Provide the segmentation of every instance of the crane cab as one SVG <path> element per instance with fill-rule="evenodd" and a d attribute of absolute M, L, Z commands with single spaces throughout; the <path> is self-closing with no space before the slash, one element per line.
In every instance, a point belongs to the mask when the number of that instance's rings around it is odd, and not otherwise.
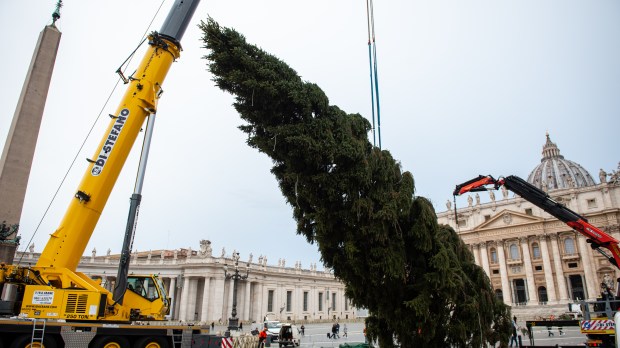
<path fill-rule="evenodd" d="M 131 309 L 130 320 L 165 320 L 165 315 L 169 314 L 170 308 L 170 300 L 162 280 L 156 275 L 129 275 L 127 279 L 127 288 L 124 296 L 123 305 Z"/>

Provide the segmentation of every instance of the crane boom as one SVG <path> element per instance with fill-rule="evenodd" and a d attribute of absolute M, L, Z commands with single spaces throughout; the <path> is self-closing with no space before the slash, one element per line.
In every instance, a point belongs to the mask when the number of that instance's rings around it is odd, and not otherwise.
<path fill-rule="evenodd" d="M 149 47 L 133 77 L 131 77 L 125 94 L 108 126 L 103 138 L 94 154 L 78 188 L 58 228 L 51 236 L 36 266 L 43 268 L 64 268 L 75 270 L 83 254 L 122 168 L 147 117 L 156 111 L 157 105 L 163 82 L 174 60 L 179 58 L 181 49 L 180 40 L 199 1 L 176 1 L 165 22 L 160 33 L 154 32 L 149 35 Z"/>
<path fill-rule="evenodd" d="M 485 191 L 491 189 L 497 190 L 502 186 L 514 192 L 520 196 L 566 224 L 588 238 L 586 242 L 590 243 L 592 248 L 598 251 L 610 261 L 616 267 L 620 268 L 620 249 L 618 240 L 617 240 L 598 228 L 590 224 L 586 218 L 573 211 L 562 204 L 554 200 L 545 192 L 517 176 L 508 176 L 504 178 L 495 179 L 491 176 L 481 176 L 457 185 L 453 193 L 456 196 L 469 192 Z M 609 249 L 612 255 L 610 256 L 600 248 Z"/>

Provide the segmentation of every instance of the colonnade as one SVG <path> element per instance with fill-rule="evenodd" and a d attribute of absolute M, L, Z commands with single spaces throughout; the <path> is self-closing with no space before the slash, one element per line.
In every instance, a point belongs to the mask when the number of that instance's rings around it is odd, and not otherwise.
<path fill-rule="evenodd" d="M 327 270 L 317 271 L 316 266 L 311 265 L 310 269 L 302 269 L 300 264 L 286 268 L 283 261 L 277 266 L 269 266 L 265 263 L 253 264 L 247 262 L 248 278 L 237 282 L 237 317 L 244 322 L 262 322 L 266 317 L 270 320 L 293 321 L 307 321 L 343 319 L 352 319 L 356 317 L 356 309 L 350 306 L 344 292 L 344 285 Z M 130 271 L 134 274 L 157 274 L 163 283 L 171 302 L 170 320 L 175 320 L 210 323 L 217 322 L 225 323 L 231 315 L 233 299 L 233 279 L 226 279 L 224 268 L 231 260 L 224 257 L 197 257 L 177 258 L 176 253 L 165 251 L 159 259 L 151 258 L 151 251 L 143 257 L 133 257 Z M 96 256 L 94 251 L 92 257 L 83 257 L 77 269 L 92 278 L 99 278 L 106 289 L 113 291 L 115 284 L 118 261 L 117 255 Z M 35 263 L 40 254 L 32 252 L 18 252 L 15 259 L 27 263 Z M 164 258 L 167 253 L 176 255 L 172 258 Z"/>

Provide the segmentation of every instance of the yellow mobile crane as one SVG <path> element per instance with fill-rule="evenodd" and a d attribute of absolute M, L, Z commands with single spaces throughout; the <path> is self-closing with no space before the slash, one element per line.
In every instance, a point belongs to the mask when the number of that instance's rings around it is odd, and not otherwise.
<path fill-rule="evenodd" d="M 117 280 L 117 286 L 113 294 L 96 281 L 77 271 L 77 267 L 124 164 L 144 123 L 148 120 L 144 147 L 148 148 L 158 101 L 162 91 L 162 84 L 173 62 L 180 57 L 180 41 L 200 0 L 176 0 L 160 31 L 148 35 L 148 49 L 134 74 L 127 79 L 118 71 L 128 85 L 126 93 L 112 118 L 72 200 L 57 230 L 53 233 L 34 267 L 0 264 L 0 285 L 2 292 L 0 303 L 0 314 L 6 317 L 14 316 L 30 319 L 30 328 L 24 321 L 4 319 L 0 321 L 0 347 L 50 347 L 65 346 L 67 339 L 59 333 L 71 322 L 70 332 L 90 332 L 90 347 L 119 347 L 132 346 L 164 347 L 175 343 L 168 329 L 156 334 L 152 331 L 140 334 L 122 329 L 123 325 L 135 320 L 163 320 L 170 309 L 169 298 L 161 281 L 156 275 L 128 276 L 128 264 L 147 156 L 143 152 L 131 205 Z M 39 338 L 39 345 L 33 342 L 37 328 L 36 321 L 48 320 L 47 338 Z M 33 335 L 19 334 L 31 330 Z"/>

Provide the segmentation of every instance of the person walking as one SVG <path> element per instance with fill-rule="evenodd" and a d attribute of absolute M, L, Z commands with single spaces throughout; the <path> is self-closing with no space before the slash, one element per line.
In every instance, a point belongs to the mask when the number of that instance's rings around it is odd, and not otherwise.
<path fill-rule="evenodd" d="M 265 327 L 263 327 L 259 334 L 259 348 L 263 348 L 265 346 L 265 342 L 267 338 L 267 328 Z"/>
<path fill-rule="evenodd" d="M 548 337 L 553 336 L 554 336 L 554 333 L 552 331 L 552 325 L 548 325 L 550 326 L 547 326 L 548 333 Z M 549 318 L 550 321 L 554 321 L 555 319 L 555 317 L 552 313 Z"/>
<path fill-rule="evenodd" d="M 301 330 L 301 335 L 304 336 L 305 336 L 305 326 L 302 324 L 300 328 Z"/>
<path fill-rule="evenodd" d="M 512 326 L 512 333 L 510 341 L 510 347 L 512 347 L 514 341 L 515 347 L 518 347 L 518 342 L 517 338 L 518 332 L 517 320 L 516 316 L 513 317 Z"/>
<path fill-rule="evenodd" d="M 348 337 L 348 331 L 346 323 L 345 323 L 343 327 L 343 337 Z"/>
<path fill-rule="evenodd" d="M 242 331 L 243 329 L 243 325 L 241 321 L 239 324 L 239 330 Z"/>

